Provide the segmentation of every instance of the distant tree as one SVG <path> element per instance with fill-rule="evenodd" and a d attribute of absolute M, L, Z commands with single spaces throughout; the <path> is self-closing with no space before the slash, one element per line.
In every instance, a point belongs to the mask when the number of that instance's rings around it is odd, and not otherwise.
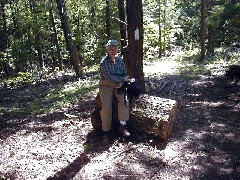
<path fill-rule="evenodd" d="M 63 70 L 63 65 L 61 53 L 60 47 L 58 39 L 56 25 L 54 17 L 53 7 L 53 3 L 52 1 L 54 0 L 49 0 L 49 20 L 50 26 L 52 30 L 52 41 L 54 48 L 55 46 L 54 50 L 55 50 L 53 53 L 53 69 L 55 69 L 55 67 L 59 67 L 59 70 Z M 55 55 L 56 53 L 56 57 Z"/>
<path fill-rule="evenodd" d="M 201 0 L 201 15 L 200 30 L 200 44 L 201 48 L 200 55 L 200 61 L 202 61 L 205 57 L 205 36 L 206 32 L 205 27 L 205 0 Z"/>
<path fill-rule="evenodd" d="M 6 53 L 8 46 L 8 36 L 7 21 L 5 9 L 5 4 L 6 6 L 7 1 L 1 1 L 1 5 L 0 3 L 1 9 L 1 14 L 3 22 L 2 27 L 1 25 L 0 34 L 1 38 L 0 43 L 0 66 L 4 67 L 3 68 L 3 69 L 5 76 L 8 76 L 9 74 L 9 65 L 7 61 L 6 60 L 6 55 L 7 51 Z"/>
<path fill-rule="evenodd" d="M 106 0 L 106 33 L 109 40 L 111 37 L 111 22 L 110 15 L 111 17 L 110 12 L 110 0 Z"/>
<path fill-rule="evenodd" d="M 159 13 L 158 24 L 159 30 L 158 35 L 158 39 L 159 49 L 158 53 L 159 55 L 157 56 L 161 57 L 162 55 L 162 49 L 163 51 L 162 42 L 162 30 L 161 23 L 162 25 L 161 18 L 161 13 L 162 15 L 161 10 L 161 0 L 158 0 L 158 6 L 159 4 L 158 13 Z"/>
<path fill-rule="evenodd" d="M 67 48 L 69 52 L 70 57 L 70 61 L 75 71 L 77 77 L 81 77 L 83 76 L 83 72 L 82 69 L 79 55 L 76 48 L 73 43 L 71 30 L 70 29 L 69 20 L 67 14 L 66 8 L 65 5 L 64 0 L 56 0 L 60 17 L 65 39 L 66 40 Z"/>
<path fill-rule="evenodd" d="M 33 19 L 33 27 L 32 25 L 34 40 L 34 48 L 36 49 L 37 53 L 37 60 L 39 69 L 42 70 L 44 66 L 43 53 L 43 47 L 42 42 L 43 34 L 40 27 L 41 27 L 39 19 L 41 14 L 40 14 L 42 10 L 39 10 L 41 9 L 37 7 L 37 1 L 35 0 L 31 0 L 33 1 L 29 1 L 29 3 Z"/>
<path fill-rule="evenodd" d="M 214 27 L 214 23 L 209 22 L 210 17 L 209 14 L 211 13 L 208 13 L 208 23 L 206 24 L 207 28 L 207 54 L 212 54 L 214 53 L 215 43 L 214 44 L 215 36 L 215 30 L 216 28 Z M 211 11 L 211 10 L 214 5 L 214 1 L 210 0 L 211 1 L 208 1 L 206 9 L 208 12 Z"/>
<path fill-rule="evenodd" d="M 121 49 L 122 47 L 121 52 L 122 53 L 124 60 L 125 58 L 125 49 L 127 45 L 127 28 L 126 28 L 127 26 L 125 20 L 126 22 L 125 8 L 124 4 L 124 0 L 118 0 L 118 4 L 119 18 L 120 36 L 121 34 Z"/>

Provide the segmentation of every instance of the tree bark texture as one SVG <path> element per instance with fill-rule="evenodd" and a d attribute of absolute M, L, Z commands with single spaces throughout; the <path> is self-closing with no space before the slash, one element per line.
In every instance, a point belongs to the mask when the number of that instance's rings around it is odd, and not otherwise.
<path fill-rule="evenodd" d="M 53 30 L 52 37 L 52 42 L 55 47 L 56 50 L 54 50 L 54 55 L 56 52 L 56 58 L 54 59 L 58 59 L 53 62 L 54 68 L 55 70 L 55 67 L 59 67 L 59 70 L 63 70 L 63 63 L 61 53 L 60 47 L 57 35 L 57 31 L 56 26 L 54 19 L 53 9 L 52 4 L 53 6 L 52 0 L 50 0 L 49 15 L 50 26 L 52 27 L 52 32 Z"/>
<path fill-rule="evenodd" d="M 8 47 L 8 38 L 7 21 L 5 11 L 5 9 L 6 1 L 2 1 L 1 4 L 1 14 L 3 21 L 3 25 L 2 29 L 3 28 L 1 36 L 0 45 L 0 51 L 5 52 Z M 0 63 L 2 63 L 2 64 L 5 76 L 9 76 L 10 70 L 9 71 L 9 66 L 8 62 L 4 61 Z"/>
<path fill-rule="evenodd" d="M 158 34 L 159 38 L 158 36 L 159 49 L 159 53 L 158 57 L 161 58 L 162 56 L 162 34 L 161 19 L 161 2 L 162 1 L 158 0 L 159 10 L 158 8 L 159 14 L 158 22 L 159 24 L 159 36 Z"/>
<path fill-rule="evenodd" d="M 214 52 L 214 46 L 215 48 L 214 39 L 214 30 L 212 26 L 209 26 L 208 29 L 208 35 L 207 50 L 208 55 L 209 54 L 213 54 Z"/>
<path fill-rule="evenodd" d="M 119 24 L 120 28 L 121 42 L 121 52 L 123 56 L 123 59 L 125 59 L 125 51 L 127 44 L 127 34 L 126 21 L 125 23 L 126 19 L 125 10 L 124 0 L 118 0 L 118 4 L 119 16 L 120 21 Z"/>
<path fill-rule="evenodd" d="M 144 83 L 143 62 L 143 17 L 142 4 L 142 0 L 127 0 L 127 22 L 128 26 L 127 30 L 128 34 L 128 45 L 126 55 L 126 62 L 128 71 L 131 78 L 136 78 L 142 86 L 143 92 L 144 90 Z"/>
<path fill-rule="evenodd" d="M 110 0 L 106 0 L 106 33 L 109 40 L 111 37 L 111 26 L 110 11 Z"/>
<path fill-rule="evenodd" d="M 82 77 L 83 75 L 83 73 L 79 56 L 76 48 L 73 44 L 72 35 L 69 24 L 69 18 L 68 18 L 66 9 L 65 5 L 64 0 L 56 0 L 60 17 L 65 39 L 66 41 L 67 48 L 69 52 L 70 57 L 70 61 L 75 71 L 77 77 Z"/>
<path fill-rule="evenodd" d="M 44 66 L 43 51 L 42 44 L 41 40 L 43 36 L 43 34 L 39 28 L 38 17 L 39 10 L 37 8 L 36 0 L 33 0 L 29 2 L 32 13 L 33 18 L 34 22 L 33 30 L 34 32 L 33 34 L 35 35 L 34 40 L 34 48 L 35 48 L 37 52 L 37 57 L 38 67 L 41 71 L 42 70 Z"/>
<path fill-rule="evenodd" d="M 133 100 L 131 104 L 130 119 L 128 123 L 129 129 L 131 131 L 141 131 L 145 133 L 159 138 L 165 140 L 169 138 L 172 132 L 173 126 L 177 118 L 178 108 L 177 102 L 174 100 L 146 95 L 148 94 L 143 94 L 138 98 Z M 91 114 L 91 119 L 93 128 L 97 130 L 101 130 L 101 119 L 100 115 L 101 107 L 101 99 L 98 93 L 95 100 L 94 109 Z M 112 116 L 113 120 L 112 125 L 112 131 L 116 131 L 119 124 L 117 106 L 117 100 L 114 96 L 113 103 L 113 112 Z"/>
<path fill-rule="evenodd" d="M 205 57 L 205 36 L 206 32 L 205 27 L 205 0 L 201 0 L 201 15 L 200 30 L 200 44 L 201 48 L 200 57 L 200 61 L 202 61 Z"/>

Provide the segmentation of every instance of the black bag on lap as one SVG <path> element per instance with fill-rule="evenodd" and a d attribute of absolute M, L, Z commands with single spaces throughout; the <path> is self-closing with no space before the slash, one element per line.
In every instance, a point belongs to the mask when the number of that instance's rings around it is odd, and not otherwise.
<path fill-rule="evenodd" d="M 140 84 L 137 80 L 133 79 L 135 80 L 131 80 L 130 82 L 125 82 L 122 86 L 122 87 L 118 89 L 118 93 L 121 94 L 125 92 L 126 92 L 128 96 L 133 97 L 138 97 L 141 93 L 142 89 Z"/>

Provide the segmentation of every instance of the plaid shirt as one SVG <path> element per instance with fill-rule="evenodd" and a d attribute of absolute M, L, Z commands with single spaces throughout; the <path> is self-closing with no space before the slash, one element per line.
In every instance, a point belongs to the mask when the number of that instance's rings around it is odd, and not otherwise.
<path fill-rule="evenodd" d="M 108 56 L 106 56 L 101 60 L 100 65 L 100 69 L 101 79 L 103 80 L 107 80 L 115 83 L 119 83 L 124 81 L 124 77 L 128 76 L 127 75 L 127 71 L 125 66 L 124 61 L 121 57 L 117 56 L 114 63 Z"/>

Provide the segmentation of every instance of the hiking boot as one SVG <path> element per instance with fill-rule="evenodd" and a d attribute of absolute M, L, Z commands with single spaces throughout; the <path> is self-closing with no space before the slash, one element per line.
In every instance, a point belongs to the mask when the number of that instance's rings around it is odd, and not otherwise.
<path fill-rule="evenodd" d="M 129 137 L 130 135 L 129 131 L 128 131 L 126 126 L 125 125 L 121 125 L 121 123 L 118 129 L 118 132 L 121 133 L 122 136 L 125 137 Z"/>
<path fill-rule="evenodd" d="M 110 140 L 110 134 L 109 133 L 111 132 L 102 132 L 100 135 L 101 138 L 101 142 L 104 144 L 108 144 Z"/>

